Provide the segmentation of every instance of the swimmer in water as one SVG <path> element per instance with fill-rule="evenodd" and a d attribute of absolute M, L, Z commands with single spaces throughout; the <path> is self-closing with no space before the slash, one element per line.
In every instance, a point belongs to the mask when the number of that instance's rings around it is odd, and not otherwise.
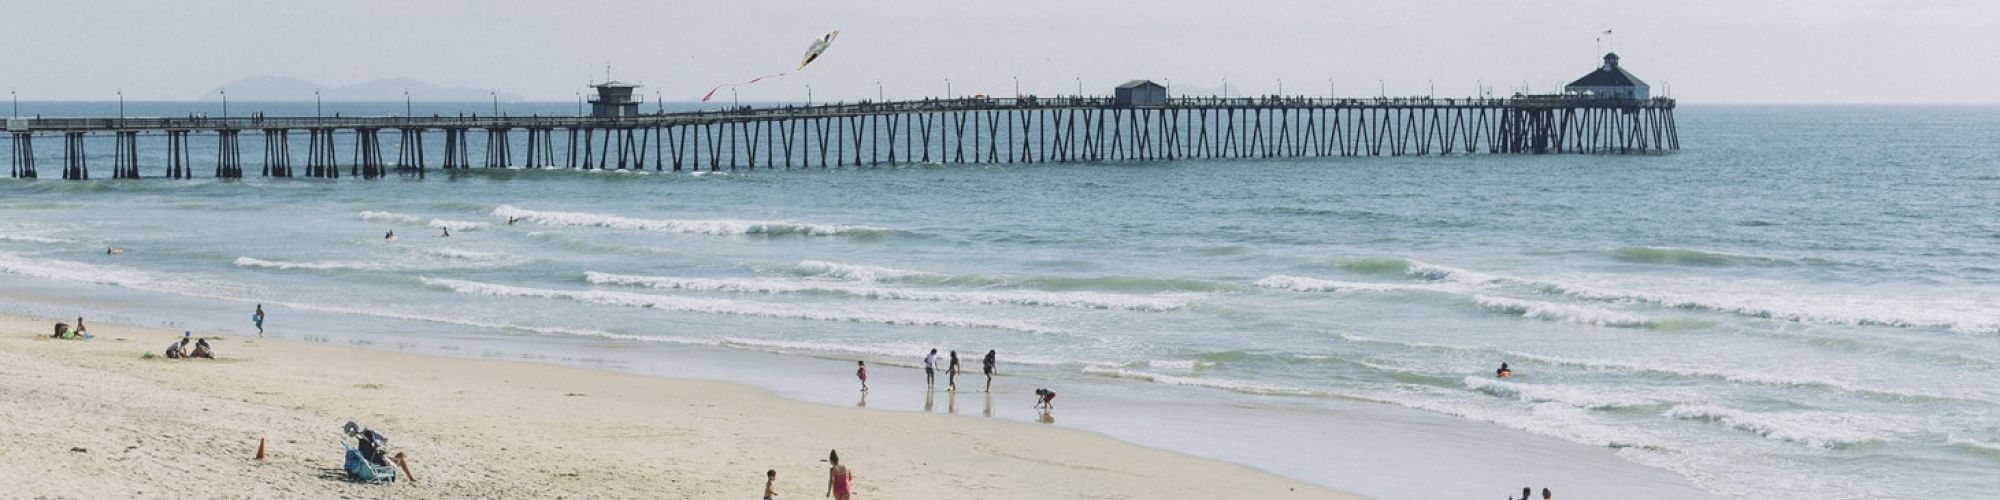
<path fill-rule="evenodd" d="M 397 238 L 394 233 L 393 230 L 389 230 L 384 237 L 385 240 L 392 241 L 396 240 Z"/>
<path fill-rule="evenodd" d="M 520 219 L 519 217 L 509 217 L 507 224 L 511 226 L 516 224 Z"/>
<path fill-rule="evenodd" d="M 442 233 L 436 237 L 447 238 L 451 236 L 449 232 L 449 227 L 441 227 Z"/>
<path fill-rule="evenodd" d="M 1496 377 L 1503 378 L 1511 377 L 1513 373 L 1507 363 L 1503 362 L 1500 368 L 1496 372 Z"/>

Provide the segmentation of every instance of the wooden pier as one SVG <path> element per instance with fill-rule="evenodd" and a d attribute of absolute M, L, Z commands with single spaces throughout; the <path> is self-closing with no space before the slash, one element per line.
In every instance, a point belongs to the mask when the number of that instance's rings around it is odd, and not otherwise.
<path fill-rule="evenodd" d="M 1174 98 L 1154 106 L 1133 106 L 1098 97 L 937 99 L 750 108 L 619 117 L 389 117 L 55 118 L 9 119 L 11 177 L 39 178 L 34 144 L 38 137 L 63 136 L 62 178 L 92 179 L 90 139 L 112 136 L 112 179 L 189 178 L 212 163 L 214 178 L 242 178 L 246 171 L 240 145 L 244 131 L 256 131 L 264 153 L 254 170 L 262 176 L 328 178 L 426 174 L 435 156 L 443 170 L 472 169 L 471 144 L 478 143 L 484 168 L 652 169 L 670 171 L 860 167 L 926 164 L 1056 163 L 1196 159 L 1567 153 L 1584 154 L 1661 153 L 1679 149 L 1673 99 L 1596 99 L 1566 94 L 1489 99 L 1258 97 L 1254 98 Z M 152 165 L 141 165 L 138 143 L 146 137 L 164 137 L 167 156 Z M 197 165 L 189 147 L 195 136 L 213 137 L 215 155 Z M 295 145 L 305 149 L 303 169 L 294 169 Z M 442 134 L 441 149 L 425 148 L 433 134 Z M 397 142 L 385 148 L 383 135 L 393 134 Z"/>

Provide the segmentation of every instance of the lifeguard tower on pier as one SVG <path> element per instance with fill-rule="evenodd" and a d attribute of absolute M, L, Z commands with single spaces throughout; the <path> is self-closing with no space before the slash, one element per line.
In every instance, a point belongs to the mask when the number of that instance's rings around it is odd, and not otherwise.
<path fill-rule="evenodd" d="M 591 85 L 596 91 L 596 95 L 589 98 L 593 118 L 629 118 L 639 116 L 639 106 L 642 102 L 642 97 L 635 97 L 634 90 L 642 85 L 613 80 Z"/>

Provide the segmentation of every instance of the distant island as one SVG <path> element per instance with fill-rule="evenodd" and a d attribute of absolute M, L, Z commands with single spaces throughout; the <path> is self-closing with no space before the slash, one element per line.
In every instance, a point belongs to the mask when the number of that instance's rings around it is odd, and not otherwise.
<path fill-rule="evenodd" d="M 409 78 L 386 78 L 347 86 L 329 86 L 296 78 L 280 76 L 258 76 L 238 80 L 213 88 L 196 99 L 203 101 L 221 100 L 220 92 L 226 90 L 231 100 L 247 102 L 254 101 L 302 101 L 312 99 L 316 90 L 321 100 L 330 101 L 381 102 L 403 100 L 405 90 L 414 100 L 435 102 L 444 101 L 487 101 L 495 97 L 489 90 L 463 87 L 445 87 Z M 524 100 L 521 96 L 509 93 L 498 93 L 497 98 L 502 101 L 516 102 Z"/>

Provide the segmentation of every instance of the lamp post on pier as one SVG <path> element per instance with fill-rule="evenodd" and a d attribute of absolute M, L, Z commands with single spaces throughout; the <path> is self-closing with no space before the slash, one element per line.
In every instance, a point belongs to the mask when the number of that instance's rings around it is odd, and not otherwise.
<path fill-rule="evenodd" d="M 883 86 L 881 81 L 877 79 L 876 83 L 878 90 L 878 102 L 885 101 L 885 94 L 883 90 Z"/>
<path fill-rule="evenodd" d="M 17 89 L 10 88 L 10 99 L 12 102 L 12 117 L 19 118 L 18 105 L 18 98 Z"/>
<path fill-rule="evenodd" d="M 578 106 L 577 111 L 577 116 L 582 118 L 583 114 L 583 97 L 580 92 L 574 93 L 576 94 Z"/>
<path fill-rule="evenodd" d="M 1386 85 L 1385 80 L 1378 79 L 1378 98 L 1386 98 Z"/>
<path fill-rule="evenodd" d="M 949 78 L 944 78 L 944 82 L 947 88 L 947 99 L 952 99 L 954 98 L 951 81 Z"/>
<path fill-rule="evenodd" d="M 1077 77 L 1076 80 L 1078 92 L 1077 94 L 1080 99 L 1084 95 L 1082 82 L 1080 77 Z"/>
<path fill-rule="evenodd" d="M 807 98 L 806 100 L 806 104 L 809 108 L 812 104 L 813 100 L 812 88 L 809 83 L 805 85 L 806 94 Z"/>
<path fill-rule="evenodd" d="M 406 112 L 404 116 L 406 119 L 412 116 L 412 112 L 413 108 L 411 95 L 406 88 L 403 92 L 406 99 Z"/>
<path fill-rule="evenodd" d="M 497 117 L 499 114 L 498 110 L 497 95 L 497 90 L 492 90 L 488 92 L 492 100 L 492 114 Z"/>
<path fill-rule="evenodd" d="M 1277 85 L 1277 94 L 1281 97 L 1284 95 L 1282 78 L 1276 79 Z"/>
<path fill-rule="evenodd" d="M 218 90 L 222 101 L 222 118 L 227 119 L 228 117 L 228 109 L 227 105 L 228 103 L 227 98 L 226 89 L 222 90 Z"/>
<path fill-rule="evenodd" d="M 124 100 L 121 88 L 117 92 L 119 103 L 119 117 L 121 121 L 125 118 Z"/>
<path fill-rule="evenodd" d="M 738 99 L 738 95 L 736 87 L 732 86 L 730 88 L 732 96 L 732 106 L 740 109 L 740 102 Z"/>
<path fill-rule="evenodd" d="M 664 114 L 664 102 L 661 91 L 656 90 L 656 104 L 658 108 L 659 113 Z"/>
<path fill-rule="evenodd" d="M 1226 100 L 1229 96 L 1229 91 L 1228 82 L 1225 76 L 1222 80 L 1222 98 Z"/>
<path fill-rule="evenodd" d="M 318 118 L 323 117 L 321 101 L 321 91 L 316 88 L 314 92 L 315 96 L 315 117 Z"/>
<path fill-rule="evenodd" d="M 1433 80 L 1427 78 L 1427 82 L 1429 86 L 1429 90 L 1427 94 L 1427 98 L 1434 98 L 1435 90 L 1435 84 Z"/>
<path fill-rule="evenodd" d="M 1331 100 L 1335 98 L 1336 93 L 1334 89 L 1334 80 L 1330 77 L 1327 81 L 1329 86 L 1329 90 L 1328 99 Z"/>

